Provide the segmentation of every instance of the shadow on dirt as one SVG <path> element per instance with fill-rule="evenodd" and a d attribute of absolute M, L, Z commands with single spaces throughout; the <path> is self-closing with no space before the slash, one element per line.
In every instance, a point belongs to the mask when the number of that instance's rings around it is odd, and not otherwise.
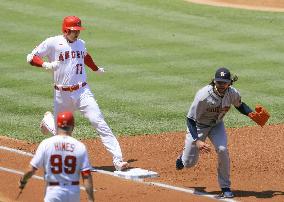
<path fill-rule="evenodd" d="M 269 190 L 257 192 L 258 191 L 254 191 L 236 190 L 232 189 L 233 193 L 234 193 L 235 197 L 247 197 L 254 196 L 256 198 L 264 198 L 262 199 L 269 198 L 273 198 L 275 196 L 279 195 L 283 195 L 284 197 L 284 193 L 283 191 L 279 191 Z M 212 195 L 216 195 L 220 194 L 220 191 L 215 191 L 209 192 L 205 191 L 206 187 L 189 187 L 193 189 L 194 189 L 197 195 L 198 195 L 198 192 L 206 193 Z"/>
<path fill-rule="evenodd" d="M 283 195 L 284 197 L 284 193 L 283 191 L 279 191 L 269 190 L 259 192 L 253 191 L 236 190 L 233 190 L 234 193 L 236 197 L 246 197 L 253 196 L 257 198 L 274 198 L 272 197 L 279 195 Z"/>

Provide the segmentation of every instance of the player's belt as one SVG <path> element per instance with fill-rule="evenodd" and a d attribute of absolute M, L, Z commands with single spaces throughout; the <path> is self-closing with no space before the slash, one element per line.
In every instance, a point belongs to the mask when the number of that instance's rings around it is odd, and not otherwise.
<path fill-rule="evenodd" d="M 51 186 L 60 186 L 58 185 L 62 186 L 75 185 L 79 185 L 79 181 L 74 181 L 70 182 L 48 182 L 48 185 Z"/>
<path fill-rule="evenodd" d="M 68 86 L 62 86 L 54 85 L 54 88 L 57 90 L 65 91 L 69 91 L 71 92 L 79 89 L 80 88 L 85 86 L 86 85 L 88 84 L 85 82 L 77 84 L 76 85 Z"/>

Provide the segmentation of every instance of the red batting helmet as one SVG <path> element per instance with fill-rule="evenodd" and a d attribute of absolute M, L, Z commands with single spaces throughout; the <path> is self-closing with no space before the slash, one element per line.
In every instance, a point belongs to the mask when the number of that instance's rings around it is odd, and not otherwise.
<path fill-rule="evenodd" d="M 60 128 L 72 128 L 73 130 L 74 124 L 74 117 L 72 113 L 73 112 L 60 112 L 57 117 L 57 126 Z"/>
<path fill-rule="evenodd" d="M 84 30 L 85 28 L 81 26 L 81 22 L 80 18 L 79 18 L 76 16 L 68 16 L 64 18 L 62 26 L 62 32 L 64 33 L 68 31 L 69 30 Z"/>

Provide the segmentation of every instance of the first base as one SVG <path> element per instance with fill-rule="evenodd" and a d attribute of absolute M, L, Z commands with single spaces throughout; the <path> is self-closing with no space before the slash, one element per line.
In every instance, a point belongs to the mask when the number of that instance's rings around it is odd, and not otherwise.
<path fill-rule="evenodd" d="M 151 171 L 139 168 L 131 168 L 133 169 L 129 169 L 124 171 L 114 171 L 115 174 L 117 174 L 117 176 L 128 179 L 134 179 L 151 178 L 157 177 L 159 176 L 158 173 Z"/>

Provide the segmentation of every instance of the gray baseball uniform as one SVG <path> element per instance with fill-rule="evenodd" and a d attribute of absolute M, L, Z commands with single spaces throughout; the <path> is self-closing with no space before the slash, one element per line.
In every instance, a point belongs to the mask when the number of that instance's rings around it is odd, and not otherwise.
<path fill-rule="evenodd" d="M 218 96 L 214 91 L 212 85 L 207 85 L 198 91 L 195 96 L 194 100 L 191 106 L 187 115 L 188 118 L 194 120 L 196 123 L 198 137 L 193 137 L 189 130 L 186 136 L 185 143 L 185 147 L 183 151 L 182 157 L 182 161 L 185 167 L 192 167 L 197 163 L 199 155 L 199 151 L 195 143 L 197 138 L 203 141 L 208 137 L 214 146 L 216 151 L 218 155 L 218 181 L 221 188 L 226 187 L 230 187 L 230 165 L 229 154 L 227 148 L 227 136 L 223 122 L 223 118 L 230 108 L 231 104 L 238 108 L 241 104 L 241 98 L 239 93 L 234 87 L 230 86 L 226 91 L 223 97 Z"/>

